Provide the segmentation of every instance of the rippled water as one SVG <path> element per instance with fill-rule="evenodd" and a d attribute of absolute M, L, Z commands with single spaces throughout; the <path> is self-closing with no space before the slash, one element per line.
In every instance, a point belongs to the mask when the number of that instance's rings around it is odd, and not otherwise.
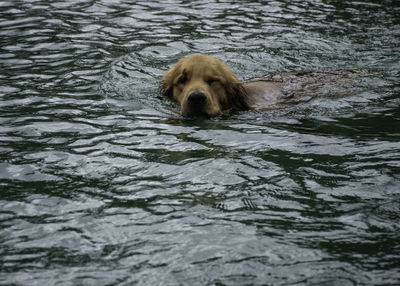
<path fill-rule="evenodd" d="M 25 1 L 0 1 L 0 285 L 395 285 L 400 283 L 400 84 L 400 7 L 397 1 L 209 1 Z M 176 106 L 158 97 L 160 76 L 178 59 L 193 53 L 204 53 L 223 59 L 242 80 L 276 72 L 349 68 L 367 68 L 375 71 L 370 79 L 375 88 L 352 96 L 333 100 L 321 99 L 284 109 L 265 112 L 248 112 L 206 120 L 188 120 L 181 117 Z"/>

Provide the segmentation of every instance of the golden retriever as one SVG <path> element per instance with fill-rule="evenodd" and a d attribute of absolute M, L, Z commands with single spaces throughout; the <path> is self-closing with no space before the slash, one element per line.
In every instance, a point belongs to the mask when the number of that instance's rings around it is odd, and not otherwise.
<path fill-rule="evenodd" d="M 308 72 L 287 73 L 265 76 L 261 78 L 241 83 L 227 65 L 215 58 L 205 55 L 193 55 L 181 59 L 169 70 L 164 74 L 161 84 L 161 94 L 170 98 L 179 104 L 183 116 L 201 116 L 210 117 L 219 115 L 224 111 L 231 110 L 236 111 L 252 109 L 265 109 L 272 108 L 278 104 L 290 102 L 294 98 L 302 97 L 308 99 L 312 93 L 319 95 L 337 96 L 332 84 L 340 86 L 340 90 L 336 88 L 337 93 L 343 93 L 344 88 L 352 85 L 352 71 Z"/>

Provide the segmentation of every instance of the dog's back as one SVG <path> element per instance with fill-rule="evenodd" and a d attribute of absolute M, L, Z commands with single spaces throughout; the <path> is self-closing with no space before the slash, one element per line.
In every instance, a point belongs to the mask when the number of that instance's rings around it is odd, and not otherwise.
<path fill-rule="evenodd" d="M 367 69 L 356 69 L 354 70 L 313 71 L 309 72 L 295 72 L 272 74 L 246 81 L 243 84 L 249 96 L 249 104 L 256 109 L 263 109 L 272 107 L 278 104 L 307 102 L 315 98 L 325 97 L 330 98 L 338 98 L 353 95 L 361 92 L 370 88 L 366 75 L 370 73 Z"/>

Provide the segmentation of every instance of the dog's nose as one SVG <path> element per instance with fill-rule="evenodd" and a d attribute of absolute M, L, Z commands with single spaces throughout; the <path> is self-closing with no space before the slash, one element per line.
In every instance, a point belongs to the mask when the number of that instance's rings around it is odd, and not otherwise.
<path fill-rule="evenodd" d="M 190 106 L 195 106 L 200 107 L 206 104 L 207 98 L 205 94 L 201 92 L 192 92 L 188 97 L 188 102 Z"/>

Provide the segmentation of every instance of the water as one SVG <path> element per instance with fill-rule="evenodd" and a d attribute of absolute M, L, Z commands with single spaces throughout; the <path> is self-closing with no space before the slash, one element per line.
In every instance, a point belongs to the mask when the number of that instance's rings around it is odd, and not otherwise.
<path fill-rule="evenodd" d="M 396 1 L 187 1 L 20 1 L 0 1 L 0 285 L 398 285 L 400 281 L 400 98 L 400 6 Z M 208 54 L 224 60 L 242 80 L 275 72 L 359 68 L 373 69 L 370 81 L 375 88 L 352 96 L 333 100 L 321 99 L 279 110 L 260 112 L 249 111 L 213 119 L 184 120 L 175 105 L 158 97 L 160 76 L 179 58 L 194 53 Z"/>

